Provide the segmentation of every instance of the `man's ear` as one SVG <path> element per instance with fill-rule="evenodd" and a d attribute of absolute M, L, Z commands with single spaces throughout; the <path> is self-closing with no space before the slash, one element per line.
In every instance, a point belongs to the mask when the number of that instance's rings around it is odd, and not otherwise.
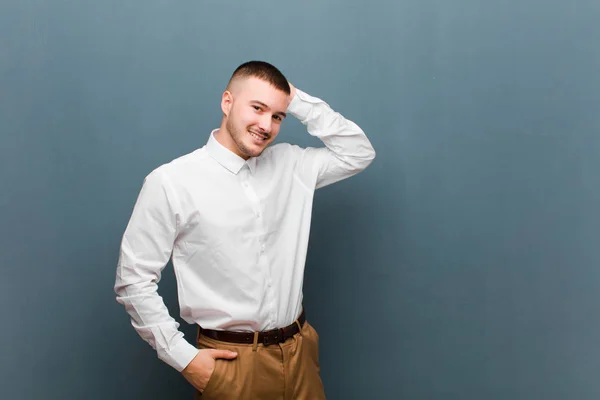
<path fill-rule="evenodd" d="M 225 116 L 228 116 L 230 112 L 233 102 L 233 97 L 231 92 L 227 90 L 223 93 L 222 98 L 221 105 L 222 111 Z"/>

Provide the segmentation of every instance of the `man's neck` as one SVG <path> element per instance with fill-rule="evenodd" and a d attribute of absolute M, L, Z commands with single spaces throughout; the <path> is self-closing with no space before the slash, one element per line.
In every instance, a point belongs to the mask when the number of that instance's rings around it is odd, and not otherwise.
<path fill-rule="evenodd" d="M 213 134 L 218 143 L 233 153 L 237 155 L 247 161 L 249 157 L 242 155 L 237 147 L 225 125 L 225 123 L 222 123 L 219 129 Z"/>

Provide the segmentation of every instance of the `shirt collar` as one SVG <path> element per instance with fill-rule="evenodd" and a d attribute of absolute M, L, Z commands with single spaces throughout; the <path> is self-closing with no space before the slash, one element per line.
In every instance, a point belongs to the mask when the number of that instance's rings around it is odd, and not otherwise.
<path fill-rule="evenodd" d="M 241 169 L 247 164 L 249 169 L 253 175 L 256 167 L 256 158 L 251 156 L 247 161 L 231 151 L 218 142 L 214 135 L 219 129 L 215 129 L 211 133 L 206 146 L 209 155 L 224 167 L 234 174 L 238 174 Z"/>

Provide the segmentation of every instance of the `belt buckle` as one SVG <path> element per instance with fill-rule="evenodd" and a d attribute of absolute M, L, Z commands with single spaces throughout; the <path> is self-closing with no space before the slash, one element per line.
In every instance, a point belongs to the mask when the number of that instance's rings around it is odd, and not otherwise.
<path fill-rule="evenodd" d="M 282 341 L 283 337 L 283 329 L 279 328 L 281 329 L 275 329 L 268 331 L 264 332 L 262 344 L 265 346 L 276 344 Z"/>

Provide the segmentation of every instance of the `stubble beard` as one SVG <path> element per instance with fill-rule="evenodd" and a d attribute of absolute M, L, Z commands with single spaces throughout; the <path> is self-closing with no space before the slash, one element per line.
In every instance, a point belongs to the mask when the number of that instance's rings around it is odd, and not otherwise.
<path fill-rule="evenodd" d="M 236 145 L 242 154 L 247 157 L 257 157 L 261 154 L 263 150 L 255 151 L 249 150 L 245 145 L 243 141 L 244 137 L 247 133 L 246 131 L 240 132 L 233 124 L 230 117 L 226 123 L 226 128 L 229 134 Z"/>

